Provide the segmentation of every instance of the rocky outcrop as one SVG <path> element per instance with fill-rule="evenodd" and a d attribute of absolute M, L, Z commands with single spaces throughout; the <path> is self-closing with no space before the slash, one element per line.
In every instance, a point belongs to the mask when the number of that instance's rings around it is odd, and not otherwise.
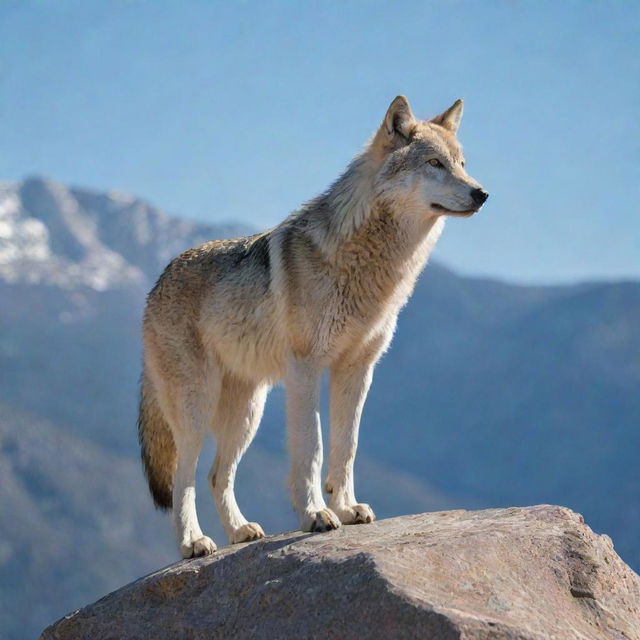
<path fill-rule="evenodd" d="M 428 513 L 379 521 L 367 526 L 354 526 L 323 534 L 285 534 L 248 544 L 224 548 L 211 557 L 180 562 L 139 580 L 62 619 L 44 631 L 41 640 L 205 638 L 417 638 L 439 640 L 521 639 L 640 640 L 640 578 L 616 555 L 609 537 L 593 534 L 580 515 L 559 506 L 536 506 L 523 508 Z"/>

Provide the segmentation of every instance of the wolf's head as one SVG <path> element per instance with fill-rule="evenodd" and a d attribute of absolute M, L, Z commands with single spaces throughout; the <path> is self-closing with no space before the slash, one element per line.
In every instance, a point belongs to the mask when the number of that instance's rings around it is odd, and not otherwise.
<path fill-rule="evenodd" d="M 462 149 L 456 137 L 463 111 L 463 100 L 458 100 L 447 110 L 430 120 L 422 121 L 415 118 L 405 96 L 398 96 L 391 104 L 380 127 L 373 140 L 370 150 L 377 158 L 380 168 L 375 181 L 375 189 L 378 198 L 389 203 L 402 204 L 402 209 L 409 213 L 432 216 L 469 216 L 478 211 L 489 195 L 480 184 L 467 174 Z"/>

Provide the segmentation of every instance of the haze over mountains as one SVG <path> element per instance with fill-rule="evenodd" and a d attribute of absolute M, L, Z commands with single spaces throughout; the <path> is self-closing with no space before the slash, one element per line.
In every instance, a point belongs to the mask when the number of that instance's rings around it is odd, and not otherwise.
<path fill-rule="evenodd" d="M 131 195 L 96 193 L 34 178 L 18 183 L 0 183 L 0 597 L 0 635 L 15 639 L 33 636 L 56 617 L 177 558 L 169 519 L 154 511 L 139 468 L 135 423 L 140 354 L 140 318 L 146 293 L 168 260 L 181 250 L 209 239 L 250 233 L 241 225 L 213 226 L 174 219 Z M 637 542 L 640 531 L 640 468 L 637 462 L 640 440 L 640 282 L 593 283 L 556 287 L 523 287 L 494 281 L 460 277 L 438 264 L 429 265 L 401 318 L 392 348 L 379 365 L 363 419 L 357 481 L 360 499 L 371 502 L 379 517 L 439 508 L 560 503 L 582 512 L 593 527 L 612 536 L 617 550 L 637 571 L 640 565 Z M 286 491 L 282 389 L 273 391 L 258 438 L 240 467 L 239 500 L 244 512 L 271 533 L 296 527 Z M 204 522 L 220 544 L 225 543 L 205 485 L 201 482 L 199 499 Z M 212 460 L 211 446 L 203 455 L 203 475 Z"/>

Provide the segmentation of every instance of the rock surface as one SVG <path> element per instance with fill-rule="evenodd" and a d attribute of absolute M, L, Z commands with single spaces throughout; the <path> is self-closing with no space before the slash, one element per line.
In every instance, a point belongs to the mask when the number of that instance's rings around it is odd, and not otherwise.
<path fill-rule="evenodd" d="M 585 524 L 581 516 L 565 508 L 545 505 L 523 508 L 428 513 L 379 521 L 367 526 L 354 526 L 323 534 L 285 534 L 248 544 L 224 548 L 211 557 L 180 562 L 139 580 L 62 619 L 44 631 L 41 640 L 205 638 L 377 638 L 559 640 L 640 640 L 640 578 L 617 556 L 608 537 L 594 534 Z"/>

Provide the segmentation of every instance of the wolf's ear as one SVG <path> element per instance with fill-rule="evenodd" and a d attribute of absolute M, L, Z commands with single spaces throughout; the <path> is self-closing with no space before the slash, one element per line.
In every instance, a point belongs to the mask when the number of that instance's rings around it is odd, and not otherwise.
<path fill-rule="evenodd" d="M 454 104 L 441 114 L 434 118 L 430 121 L 441 126 L 455 134 L 459 127 L 463 113 L 463 103 L 462 99 L 458 99 Z"/>
<path fill-rule="evenodd" d="M 388 136 L 392 138 L 397 135 L 406 140 L 410 137 L 411 131 L 416 122 L 416 120 L 412 112 L 408 101 L 405 96 L 401 95 L 395 98 L 389 107 L 385 116 L 383 126 Z"/>

